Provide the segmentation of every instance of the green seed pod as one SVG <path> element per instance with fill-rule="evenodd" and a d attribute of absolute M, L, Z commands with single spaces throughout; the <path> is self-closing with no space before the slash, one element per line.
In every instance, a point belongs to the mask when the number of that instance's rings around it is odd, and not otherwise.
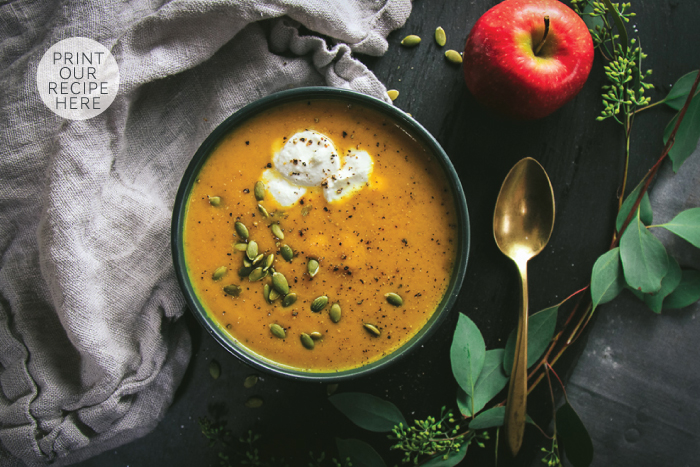
<path fill-rule="evenodd" d="M 249 232 L 247 228 L 242 222 L 238 221 L 237 220 L 234 226 L 236 232 L 239 237 L 245 240 L 249 239 Z"/>
<path fill-rule="evenodd" d="M 255 183 L 254 188 L 254 192 L 255 198 L 259 201 L 260 201 L 264 200 L 265 194 L 265 184 L 261 181 L 259 181 Z"/>
<path fill-rule="evenodd" d="M 388 293 L 384 295 L 387 301 L 387 302 L 394 306 L 398 307 L 403 305 L 403 301 L 401 297 L 398 294 L 394 293 Z"/>
<path fill-rule="evenodd" d="M 407 47 L 414 47 L 421 43 L 421 39 L 419 36 L 415 35 L 408 35 L 401 41 L 401 45 Z"/>
<path fill-rule="evenodd" d="M 281 255 L 285 261 L 290 262 L 292 261 L 294 254 L 292 248 L 287 245 L 282 245 L 280 252 Z"/>
<path fill-rule="evenodd" d="M 225 266 L 221 266 L 216 269 L 212 275 L 212 279 L 216 281 L 221 279 L 226 273 L 227 272 L 227 268 Z"/>
<path fill-rule="evenodd" d="M 311 311 L 316 313 L 322 311 L 324 307 L 328 304 L 329 300 L 327 296 L 323 295 L 318 297 L 312 302 L 311 307 Z"/>

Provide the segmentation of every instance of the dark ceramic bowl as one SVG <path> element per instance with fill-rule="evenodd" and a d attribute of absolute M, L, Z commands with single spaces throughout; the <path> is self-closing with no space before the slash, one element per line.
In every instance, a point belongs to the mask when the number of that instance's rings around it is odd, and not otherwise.
<path fill-rule="evenodd" d="M 403 358 L 427 339 L 444 319 L 457 299 L 466 271 L 470 242 L 470 229 L 467 205 L 461 184 L 455 170 L 448 157 L 434 138 L 417 122 L 403 111 L 378 99 L 352 91 L 325 87 L 304 87 L 276 93 L 253 102 L 232 115 L 219 125 L 206 139 L 195 154 L 184 174 L 174 204 L 171 235 L 172 251 L 176 275 L 189 307 L 202 326 L 226 349 L 249 365 L 272 374 L 299 380 L 323 382 L 337 381 L 374 373 Z M 309 372 L 292 369 L 275 363 L 235 343 L 229 336 L 208 314 L 195 293 L 189 278 L 183 250 L 183 227 L 188 196 L 202 166 L 219 141 L 233 129 L 252 117 L 271 108 L 291 102 L 318 98 L 339 100 L 349 103 L 356 103 L 380 113 L 391 119 L 429 151 L 441 165 L 452 190 L 458 218 L 458 235 L 457 258 L 447 290 L 437 309 L 424 327 L 400 348 L 379 360 L 361 367 L 337 372 Z"/>

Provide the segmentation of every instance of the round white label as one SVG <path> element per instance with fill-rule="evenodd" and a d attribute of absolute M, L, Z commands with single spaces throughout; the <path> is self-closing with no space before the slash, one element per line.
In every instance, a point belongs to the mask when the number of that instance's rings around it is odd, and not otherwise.
<path fill-rule="evenodd" d="M 108 108 L 115 98 L 119 88 L 119 70 L 116 60 L 107 48 L 92 39 L 81 37 L 76 37 L 63 40 L 52 46 L 42 57 L 37 70 L 37 84 L 40 96 L 49 109 L 61 117 L 73 120 L 85 120 L 98 115 Z"/>

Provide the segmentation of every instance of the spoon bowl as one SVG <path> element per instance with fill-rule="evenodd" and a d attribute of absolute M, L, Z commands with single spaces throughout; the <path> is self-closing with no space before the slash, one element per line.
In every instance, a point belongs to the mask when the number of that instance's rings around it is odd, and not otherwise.
<path fill-rule="evenodd" d="M 516 164 L 506 176 L 498 196 L 494 213 L 493 226 L 494 238 L 499 249 L 515 262 L 521 276 L 522 291 L 514 361 L 509 386 L 505 420 L 505 435 L 510 450 L 515 456 L 521 447 L 526 418 L 527 380 L 527 347 L 528 305 L 527 262 L 542 251 L 548 242 L 552 232 L 555 212 L 553 190 L 547 173 L 537 161 L 531 158 L 524 158 Z"/>

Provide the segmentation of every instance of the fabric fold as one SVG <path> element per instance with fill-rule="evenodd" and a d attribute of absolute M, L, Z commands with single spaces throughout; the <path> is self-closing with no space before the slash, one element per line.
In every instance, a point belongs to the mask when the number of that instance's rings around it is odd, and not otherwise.
<path fill-rule="evenodd" d="M 388 101 L 384 86 L 353 54 L 381 55 L 388 49 L 387 34 L 405 23 L 411 8 L 410 0 L 369 1 L 271 0 L 266 2 L 213 0 L 156 2 L 137 0 L 127 4 L 99 1 L 34 2 L 21 0 L 0 6 L 0 85 L 0 117 L 5 123 L 0 130 L 0 228 L 0 465 L 69 465 L 130 441 L 154 429 L 169 405 L 190 359 L 190 338 L 181 318 L 185 305 L 175 279 L 170 252 L 170 216 L 179 181 L 196 148 L 219 123 L 247 103 L 276 91 L 306 85 L 329 85 L 357 90 Z M 88 121 L 65 121 L 48 111 L 37 93 L 36 67 L 46 49 L 68 37 L 89 37 L 110 48 L 120 66 L 120 92 L 109 109 Z"/>

